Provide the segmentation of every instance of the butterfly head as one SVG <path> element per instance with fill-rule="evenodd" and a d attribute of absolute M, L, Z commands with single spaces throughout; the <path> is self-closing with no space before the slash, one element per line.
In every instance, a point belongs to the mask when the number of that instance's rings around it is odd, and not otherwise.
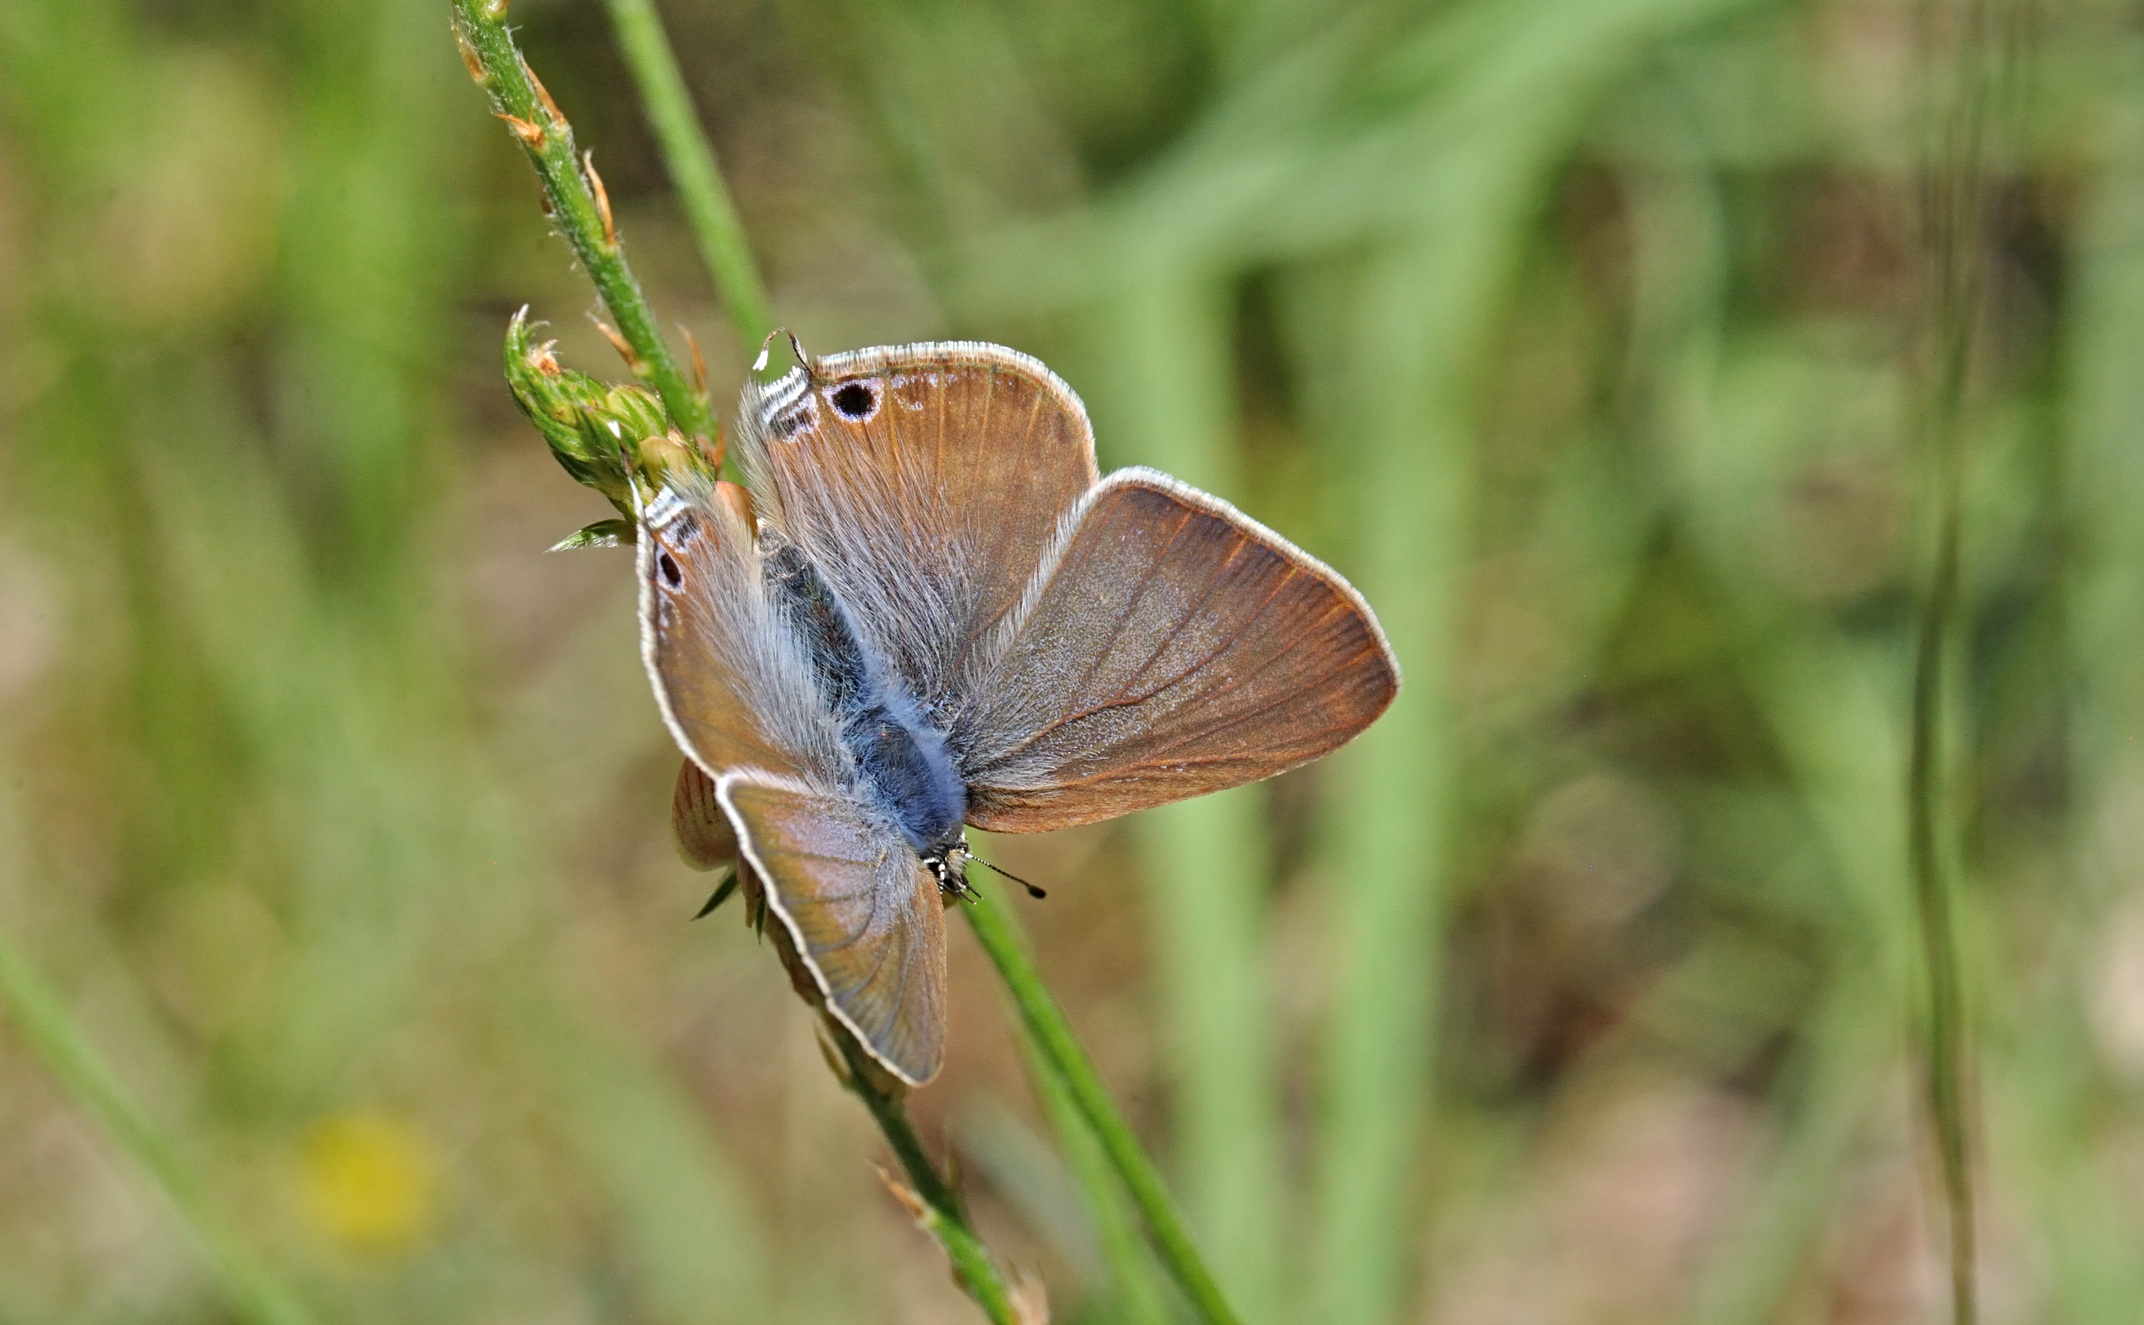
<path fill-rule="evenodd" d="M 934 848 L 922 856 L 923 863 L 938 881 L 942 894 L 967 900 L 975 895 L 967 880 L 967 867 L 973 856 L 965 832 L 949 845 Z"/>

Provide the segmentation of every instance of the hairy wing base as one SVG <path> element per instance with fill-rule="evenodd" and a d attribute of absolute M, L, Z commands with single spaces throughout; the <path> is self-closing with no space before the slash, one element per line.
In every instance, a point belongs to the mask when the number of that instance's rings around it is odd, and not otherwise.
<path fill-rule="evenodd" d="M 973 341 L 876 348 L 827 356 L 767 384 L 748 383 L 740 407 L 738 454 L 757 495 L 786 536 L 796 541 L 852 613 L 876 654 L 886 659 L 926 708 L 953 695 L 974 647 L 1013 609 L 1063 517 L 1098 480 L 1089 423 L 1076 394 L 1037 360 L 1004 348 Z"/>

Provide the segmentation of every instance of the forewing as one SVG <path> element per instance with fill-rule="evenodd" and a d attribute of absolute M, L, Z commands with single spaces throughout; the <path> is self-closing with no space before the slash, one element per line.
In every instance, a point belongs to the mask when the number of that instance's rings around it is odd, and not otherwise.
<path fill-rule="evenodd" d="M 717 783 L 717 796 L 733 822 L 742 856 L 765 884 L 767 902 L 834 1015 L 878 1061 L 903 1080 L 918 1086 L 936 1074 L 942 1059 L 946 1014 L 946 934 L 939 884 L 894 829 L 853 799 L 794 779 L 747 769 L 725 774 Z"/>
<path fill-rule="evenodd" d="M 970 788 L 969 823 L 989 831 L 1041 831 L 1090 822 L 1271 776 L 1330 752 L 1362 730 L 1391 702 L 1399 682 L 1397 665 L 1368 605 L 1336 573 L 1220 501 L 1152 470 L 1115 472 L 1093 492 L 1039 570 L 988 684 L 955 730 Z"/>
<path fill-rule="evenodd" d="M 803 549 L 849 610 L 874 654 L 888 661 L 927 710 L 940 713 L 974 673 L 973 651 L 1011 614 L 1065 515 L 1097 481 L 1091 432 L 1082 404 L 1064 383 L 1037 361 L 1001 347 L 967 341 L 870 349 L 818 359 L 769 384 L 748 383 L 740 409 L 738 453 L 757 496 L 770 505 L 775 523 Z"/>
<path fill-rule="evenodd" d="M 795 639 L 775 619 L 760 578 L 748 505 L 733 484 L 662 488 L 640 511 L 637 542 L 643 655 L 664 719 L 685 752 L 712 776 L 743 766 L 837 780 L 842 763 L 837 730 L 814 689 L 809 663 L 800 657 Z"/>

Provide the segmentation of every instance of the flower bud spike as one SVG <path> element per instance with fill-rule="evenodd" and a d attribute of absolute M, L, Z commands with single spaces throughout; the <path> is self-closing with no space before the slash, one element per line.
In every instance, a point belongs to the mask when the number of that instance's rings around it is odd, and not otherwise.
<path fill-rule="evenodd" d="M 694 367 L 694 381 L 695 389 L 702 398 L 708 397 L 708 373 L 706 361 L 695 336 L 689 327 L 684 327 L 681 323 L 680 328 L 684 335 L 689 347 Z"/>
<path fill-rule="evenodd" d="M 1048 1325 L 1051 1319 L 1046 1286 L 1042 1280 L 1029 1273 L 1018 1272 L 1010 1289 L 1011 1305 L 1017 1325 Z"/>
<path fill-rule="evenodd" d="M 547 139 L 544 131 L 540 126 L 504 112 L 495 112 L 496 116 L 504 121 L 515 136 L 530 152 L 541 152 L 546 145 Z"/>
<path fill-rule="evenodd" d="M 881 1182 L 917 1223 L 921 1227 L 928 1231 L 933 1228 L 933 1213 L 914 1188 L 903 1182 L 882 1165 L 874 1165 Z"/>
<path fill-rule="evenodd" d="M 629 523 L 633 515 L 631 488 L 636 479 L 656 480 L 662 472 L 682 462 L 695 472 L 703 469 L 705 460 L 677 437 L 658 398 L 640 385 L 612 385 L 559 365 L 549 341 L 537 341 L 525 308 L 511 320 L 505 343 L 505 369 L 517 406 L 544 436 L 554 456 L 573 478 L 603 494 Z M 629 531 L 593 525 L 568 542 L 569 546 L 603 545 L 602 540 L 630 543 Z M 709 479 L 716 471 L 704 467 Z"/>
<path fill-rule="evenodd" d="M 614 250 L 617 245 L 617 236 L 610 202 L 604 184 L 592 163 L 592 149 L 584 151 L 582 159 L 583 173 L 598 211 L 603 228 L 606 245 Z"/>
<path fill-rule="evenodd" d="M 643 371 L 643 364 L 629 342 L 616 330 L 600 318 L 592 318 L 595 326 L 614 348 L 629 369 L 639 376 Z"/>
<path fill-rule="evenodd" d="M 524 56 L 522 63 L 522 69 L 544 109 L 551 127 L 555 131 L 564 132 L 568 130 L 568 122 L 542 82 L 528 64 Z"/>
<path fill-rule="evenodd" d="M 478 53 L 458 20 L 454 25 L 454 33 L 461 56 L 474 82 L 480 87 L 489 89 L 491 80 L 483 67 Z"/>

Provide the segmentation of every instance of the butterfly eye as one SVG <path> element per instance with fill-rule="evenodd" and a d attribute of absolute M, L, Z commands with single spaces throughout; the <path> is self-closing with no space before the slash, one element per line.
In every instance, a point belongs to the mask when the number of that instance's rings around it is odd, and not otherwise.
<path fill-rule="evenodd" d="M 864 421 L 872 415 L 877 405 L 877 395 L 870 385 L 860 382 L 850 382 L 836 389 L 830 398 L 835 410 L 851 421 Z"/>
<path fill-rule="evenodd" d="M 680 568 L 668 552 L 660 552 L 657 559 L 660 572 L 671 588 L 676 589 L 682 585 L 682 576 Z"/>

